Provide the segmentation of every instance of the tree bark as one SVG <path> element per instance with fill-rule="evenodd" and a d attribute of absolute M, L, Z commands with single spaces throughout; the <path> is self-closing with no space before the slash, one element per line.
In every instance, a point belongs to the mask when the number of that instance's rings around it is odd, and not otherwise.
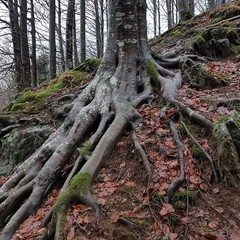
<path fill-rule="evenodd" d="M 15 3 L 14 4 L 12 0 L 9 0 L 8 3 L 9 13 L 10 21 L 12 36 L 13 47 L 14 55 L 15 73 L 15 77 L 17 86 L 17 90 L 19 91 L 23 90 L 22 72 L 21 63 L 21 50 L 20 37 L 20 33 L 18 17 L 18 9 Z"/>
<path fill-rule="evenodd" d="M 86 28 L 85 30 L 86 21 L 85 4 L 85 0 L 80 0 L 80 62 L 82 62 L 86 60 Z"/>
<path fill-rule="evenodd" d="M 31 86 L 33 87 L 37 87 L 38 83 L 37 76 L 37 67 L 36 50 L 36 37 L 35 20 L 35 14 L 33 0 L 31 0 L 31 27 L 32 45 L 31 61 L 32 63 L 32 73 Z"/>
<path fill-rule="evenodd" d="M 31 80 L 30 63 L 29 50 L 27 28 L 27 1 L 23 0 L 21 0 L 20 5 L 20 23 L 21 35 L 20 33 L 21 39 L 21 47 L 22 67 L 22 78 L 24 88 L 32 86 L 31 85 Z"/>
<path fill-rule="evenodd" d="M 63 72 L 65 71 L 65 67 L 66 63 L 65 62 L 65 58 L 63 46 L 62 28 L 62 16 L 61 12 L 62 14 L 61 4 L 61 0 L 58 0 L 58 26 L 57 30 L 58 36 L 59 46 L 61 62 L 61 68 Z"/>
<path fill-rule="evenodd" d="M 74 21 L 74 16 L 75 0 L 68 0 L 67 16 L 66 23 L 66 62 L 68 70 L 73 68 L 73 39 Z"/>
<path fill-rule="evenodd" d="M 49 79 L 52 79 L 56 77 L 56 49 L 55 30 L 55 0 L 49 0 Z"/>

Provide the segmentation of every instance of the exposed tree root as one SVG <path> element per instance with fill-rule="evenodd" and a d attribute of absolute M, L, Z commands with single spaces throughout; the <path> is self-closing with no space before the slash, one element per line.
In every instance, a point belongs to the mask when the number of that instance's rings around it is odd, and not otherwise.
<path fill-rule="evenodd" d="M 208 160 L 212 169 L 214 180 L 215 182 L 219 182 L 219 178 L 216 170 L 214 162 L 212 158 L 206 151 L 203 147 L 196 139 L 191 133 L 188 129 L 185 123 L 181 120 L 181 124 L 182 124 L 187 133 L 193 141 L 204 154 Z"/>
<path fill-rule="evenodd" d="M 170 120 L 169 123 L 170 128 L 174 139 L 177 146 L 178 153 L 179 163 L 180 172 L 179 177 L 176 178 L 172 181 L 167 190 L 167 193 L 166 202 L 170 202 L 174 194 L 182 184 L 185 180 L 184 163 L 185 163 L 183 151 L 183 145 L 179 137 L 179 135 L 174 123 L 172 122 L 174 121 Z"/>
<path fill-rule="evenodd" d="M 141 155 L 143 164 L 147 175 L 148 183 L 150 183 L 152 179 L 152 170 L 149 162 L 146 153 L 140 144 L 135 133 L 133 133 L 132 136 L 134 143 L 135 147 L 139 153 Z"/>
<path fill-rule="evenodd" d="M 0 129 L 0 137 L 4 136 L 5 135 L 13 129 L 21 127 L 21 125 L 19 124 L 13 124 L 15 125 L 11 125 L 4 128 Z"/>

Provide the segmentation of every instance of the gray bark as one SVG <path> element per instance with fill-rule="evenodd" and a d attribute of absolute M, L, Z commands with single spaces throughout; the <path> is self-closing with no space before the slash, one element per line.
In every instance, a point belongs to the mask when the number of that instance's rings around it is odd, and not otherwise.
<path fill-rule="evenodd" d="M 33 87 L 37 87 L 38 83 L 37 74 L 37 68 L 36 51 L 36 37 L 35 20 L 35 13 L 33 0 L 31 0 L 31 28 L 32 46 L 31 60 L 32 64 L 32 73 L 31 86 Z"/>
<path fill-rule="evenodd" d="M 66 23 L 66 62 L 68 70 L 73 68 L 73 39 L 74 21 L 75 17 L 74 19 L 75 0 L 68 0 L 67 16 Z"/>
<path fill-rule="evenodd" d="M 52 79 L 56 77 L 56 49 L 55 30 L 55 0 L 49 0 L 49 78 Z"/>
<path fill-rule="evenodd" d="M 81 0 L 80 3 L 80 18 L 81 16 L 80 23 L 80 62 L 81 62 L 85 61 L 86 57 L 86 31 L 85 27 L 86 21 L 85 4 L 85 0 Z"/>

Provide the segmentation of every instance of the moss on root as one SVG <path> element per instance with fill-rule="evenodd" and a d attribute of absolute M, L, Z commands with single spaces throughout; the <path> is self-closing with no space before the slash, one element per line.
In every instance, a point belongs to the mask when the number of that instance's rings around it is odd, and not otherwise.
<path fill-rule="evenodd" d="M 85 195 L 89 192 L 92 179 L 92 176 L 88 173 L 84 173 L 80 172 L 74 176 L 71 181 L 69 185 L 66 190 L 62 192 L 58 198 L 54 207 L 54 210 L 57 211 L 61 210 L 61 207 L 65 205 L 67 205 L 68 206 L 72 201 L 77 199 Z"/>
<path fill-rule="evenodd" d="M 158 80 L 157 79 L 159 74 L 156 68 L 151 60 L 147 60 L 147 73 L 150 78 L 151 82 L 155 84 L 156 85 L 158 84 Z"/>

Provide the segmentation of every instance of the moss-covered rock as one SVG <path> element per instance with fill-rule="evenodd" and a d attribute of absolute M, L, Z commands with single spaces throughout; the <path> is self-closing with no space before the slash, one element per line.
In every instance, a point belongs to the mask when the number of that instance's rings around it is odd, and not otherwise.
<path fill-rule="evenodd" d="M 240 112 L 234 111 L 228 116 L 224 116 L 218 121 L 214 125 L 214 129 L 213 133 L 216 140 L 217 146 L 218 155 L 217 168 L 219 172 L 221 179 L 228 184 L 232 186 L 238 187 L 240 178 Z"/>
<path fill-rule="evenodd" d="M 222 76 L 217 77 L 213 76 L 208 70 L 205 66 L 190 59 L 186 57 L 185 57 L 181 59 L 180 64 L 183 76 L 183 80 L 189 83 L 191 87 L 193 87 L 199 89 L 206 89 L 219 87 L 228 85 L 230 80 L 226 78 L 220 77 Z"/>
<path fill-rule="evenodd" d="M 5 135 L 0 141 L 0 150 L 1 154 L 0 159 L 0 175 L 10 174 L 10 171 L 17 165 L 22 162 L 34 152 L 38 149 L 51 133 L 50 127 L 46 126 L 42 127 L 35 127 L 21 130 L 17 129 L 12 130 L 9 134 Z"/>
<path fill-rule="evenodd" d="M 193 44 L 193 47 L 195 51 L 202 55 L 214 57 L 227 57 L 232 54 L 232 44 L 239 44 L 239 35 L 238 30 L 237 28 L 233 28 L 229 26 L 223 25 L 224 26 L 215 27 L 208 29 L 197 35 L 197 36 Z"/>
<path fill-rule="evenodd" d="M 96 71 L 98 68 L 100 64 L 102 59 L 100 58 L 88 58 L 90 59 L 86 59 L 81 65 L 74 69 L 76 70 L 85 71 L 89 73 L 96 72 Z"/>

